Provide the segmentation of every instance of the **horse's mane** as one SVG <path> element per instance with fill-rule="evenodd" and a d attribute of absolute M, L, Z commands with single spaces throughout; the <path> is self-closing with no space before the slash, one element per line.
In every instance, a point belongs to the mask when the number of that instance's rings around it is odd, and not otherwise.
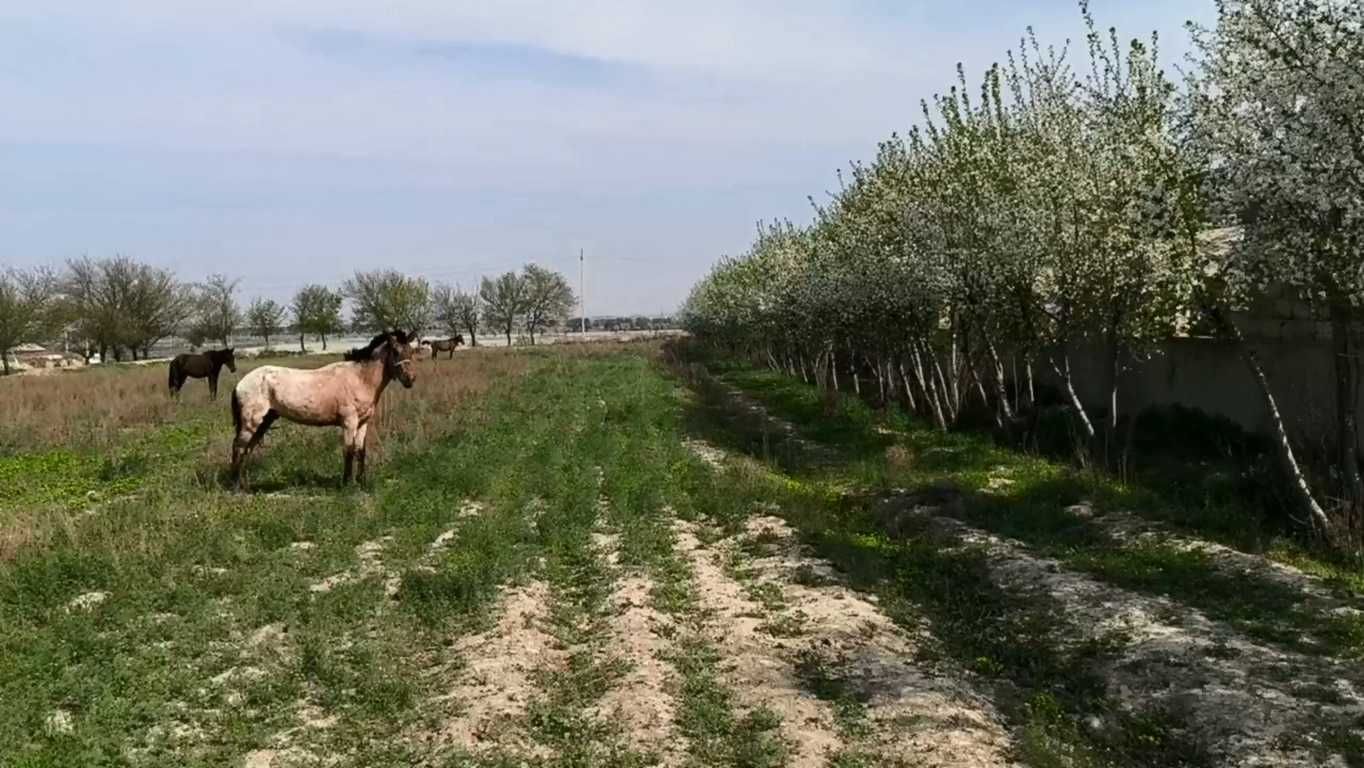
<path fill-rule="evenodd" d="M 347 361 L 366 361 L 372 359 L 376 351 L 387 342 L 391 335 L 399 344 L 408 344 L 412 338 L 405 332 L 398 330 L 391 333 L 381 333 L 377 335 L 364 347 L 353 348 L 344 354 L 343 359 Z"/>

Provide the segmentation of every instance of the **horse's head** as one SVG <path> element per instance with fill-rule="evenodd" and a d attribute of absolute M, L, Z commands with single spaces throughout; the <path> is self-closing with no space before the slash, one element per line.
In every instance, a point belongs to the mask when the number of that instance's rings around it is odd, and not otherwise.
<path fill-rule="evenodd" d="M 457 347 L 462 345 L 465 343 L 463 335 L 456 333 L 451 340 L 453 344 Z"/>
<path fill-rule="evenodd" d="M 415 332 L 408 334 L 401 331 L 396 331 L 387 335 L 383 353 L 384 357 L 385 373 L 389 378 L 396 378 L 406 388 L 411 388 L 415 381 L 415 375 L 412 371 L 412 364 L 415 360 L 420 349 L 420 344 L 414 343 L 418 337 Z"/>
<path fill-rule="evenodd" d="M 235 374 L 237 371 L 235 361 L 234 348 L 229 347 L 224 350 L 222 359 L 229 371 Z"/>

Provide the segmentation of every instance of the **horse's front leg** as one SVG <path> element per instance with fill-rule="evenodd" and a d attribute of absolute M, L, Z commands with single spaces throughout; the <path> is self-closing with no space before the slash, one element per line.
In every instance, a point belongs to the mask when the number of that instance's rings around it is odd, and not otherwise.
<path fill-rule="evenodd" d="M 217 396 L 218 374 L 216 371 L 209 375 L 210 400 L 216 400 Z"/>

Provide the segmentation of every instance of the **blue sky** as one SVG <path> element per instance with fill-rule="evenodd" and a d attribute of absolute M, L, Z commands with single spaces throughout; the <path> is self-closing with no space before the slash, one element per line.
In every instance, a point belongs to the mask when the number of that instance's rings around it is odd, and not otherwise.
<path fill-rule="evenodd" d="M 351 0 L 281 2 L 144 0 L 62 3 L 10 1 L 0 12 L 0 264 L 26 266 L 119 252 L 169 267 L 190 281 L 215 271 L 241 277 L 243 294 L 285 298 L 306 282 L 337 283 L 356 269 L 391 267 L 463 285 L 533 260 L 576 275 L 578 248 L 587 250 L 589 313 L 671 312 L 717 257 L 744 250 L 759 218 L 807 218 L 808 198 L 832 187 L 836 168 L 873 153 L 876 141 L 915 120 L 918 101 L 949 85 L 958 60 L 976 72 L 1001 57 L 1031 23 L 1046 43 L 1081 38 L 1080 16 L 1072 0 L 870 0 L 820 3 L 801 0 L 638 2 L 623 0 L 374 3 Z M 1160 32 L 1166 61 L 1176 63 L 1188 47 L 1182 21 L 1212 19 L 1212 0 L 1092 0 L 1101 25 L 1116 24 L 1125 37 Z"/>

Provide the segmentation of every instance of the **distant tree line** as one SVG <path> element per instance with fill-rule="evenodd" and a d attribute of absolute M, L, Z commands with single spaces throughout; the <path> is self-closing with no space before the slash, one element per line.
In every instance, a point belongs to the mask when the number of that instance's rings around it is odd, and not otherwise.
<path fill-rule="evenodd" d="M 327 350 L 327 339 L 348 330 L 367 333 L 396 328 L 466 334 L 475 346 L 479 329 L 489 328 L 511 340 L 514 333 L 525 331 L 533 344 L 536 336 L 562 323 L 576 300 L 564 275 L 534 264 L 482 281 L 476 292 L 436 283 L 391 269 L 357 272 L 336 289 L 313 283 L 298 290 L 288 305 L 259 296 L 244 308 L 238 299 L 240 280 L 216 273 L 197 283 L 181 281 L 173 272 L 120 255 L 102 259 L 82 258 L 69 261 L 61 271 L 44 268 L 0 271 L 0 358 L 8 374 L 10 352 L 23 343 L 59 339 L 89 362 L 97 353 L 102 361 L 148 358 L 153 347 L 167 338 L 180 337 L 195 347 L 211 343 L 229 346 L 233 335 L 244 331 L 264 340 L 266 346 L 285 333 L 297 334 L 300 350 L 306 352 L 309 336 Z M 350 301 L 350 324 L 343 320 L 343 305 Z"/>

